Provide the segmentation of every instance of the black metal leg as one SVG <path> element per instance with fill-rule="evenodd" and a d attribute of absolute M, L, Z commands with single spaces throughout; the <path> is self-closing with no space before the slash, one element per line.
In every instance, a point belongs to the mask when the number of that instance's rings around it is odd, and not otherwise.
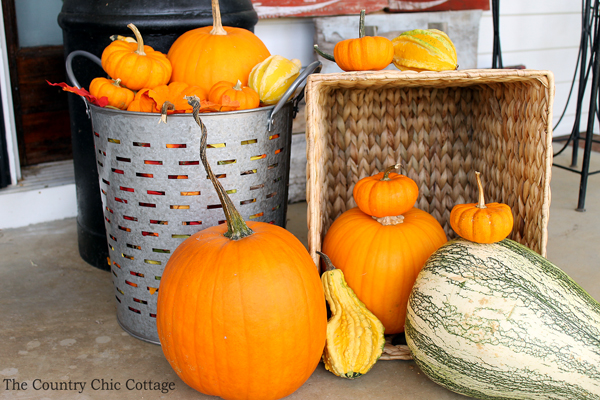
<path fill-rule="evenodd" d="M 600 43 L 600 29 L 594 33 L 592 53 L 593 60 L 592 73 L 592 83 L 586 134 L 583 161 L 581 175 L 579 195 L 577 211 L 581 212 L 585 211 L 585 200 L 587 187 L 587 183 L 589 175 L 589 169 L 594 125 L 596 117 L 596 110 L 600 69 L 599 51 Z M 574 149 L 578 147 L 578 143 L 574 141 Z M 596 0 L 595 7 L 598 7 L 598 1 Z M 593 12 L 597 14 L 598 10 L 596 8 Z"/>

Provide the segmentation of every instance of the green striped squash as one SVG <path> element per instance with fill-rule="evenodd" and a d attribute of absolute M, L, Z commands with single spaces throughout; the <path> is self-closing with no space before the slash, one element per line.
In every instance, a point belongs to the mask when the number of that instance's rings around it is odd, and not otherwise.
<path fill-rule="evenodd" d="M 460 239 L 446 243 L 432 255 L 419 275 L 409 298 L 405 332 L 408 345 L 417 364 L 429 378 L 450 390 L 468 396 L 481 399 L 531 399 L 535 400 L 600 399 L 600 304 L 562 271 L 537 253 L 509 239 L 493 244 L 477 244 Z"/>

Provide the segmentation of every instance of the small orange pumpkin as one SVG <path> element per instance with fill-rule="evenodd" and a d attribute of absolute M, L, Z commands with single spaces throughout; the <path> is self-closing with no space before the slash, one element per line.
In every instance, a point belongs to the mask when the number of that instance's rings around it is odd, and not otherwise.
<path fill-rule="evenodd" d="M 234 109 L 239 110 L 258 108 L 260 104 L 260 99 L 258 93 L 248 86 L 243 86 L 241 81 L 239 79 L 235 85 L 230 82 L 224 81 L 217 82 L 210 90 L 208 94 L 208 101 L 218 104 L 223 104 L 223 96 L 228 96 L 231 101 L 237 101 L 240 107 L 232 108 L 224 106 L 220 111 L 230 111 Z"/>
<path fill-rule="evenodd" d="M 511 233 L 513 226 L 513 215 L 511 209 L 507 204 L 499 203 L 493 203 L 485 204 L 484 192 L 480 177 L 480 172 L 475 172 L 479 194 L 478 203 L 472 203 L 455 205 L 451 211 L 450 218 L 450 222 L 451 226 L 456 233 L 463 238 L 473 242 L 482 243 L 494 243 L 504 239 Z"/>
<path fill-rule="evenodd" d="M 134 93 L 130 90 L 121 86 L 119 79 L 113 80 L 101 77 L 93 79 L 90 84 L 89 91 L 95 98 L 107 97 L 109 106 L 123 110 L 127 108 L 134 98 Z"/>
<path fill-rule="evenodd" d="M 199 86 L 195 86 L 182 82 L 172 82 L 167 85 L 163 85 L 156 87 L 148 92 L 148 96 L 153 99 L 156 103 L 157 112 L 161 112 L 160 111 L 164 102 L 168 101 L 173 104 L 173 110 L 176 112 L 192 113 L 192 107 L 187 101 L 186 97 L 195 95 L 201 100 L 207 99 L 207 95 L 205 90 Z"/>
<path fill-rule="evenodd" d="M 172 80 L 200 86 L 209 91 L 214 84 L 220 81 L 235 82 L 239 79 L 243 85 L 248 85 L 248 77 L 253 67 L 271 55 L 266 46 L 254 33 L 242 28 L 222 26 L 218 0 L 212 0 L 213 26 L 202 27 L 191 30 L 180 36 L 173 44 L 168 53 L 168 57 L 173 67 L 173 73 Z"/>
<path fill-rule="evenodd" d="M 336 62 L 339 67 L 345 71 L 356 71 L 379 70 L 386 68 L 392 62 L 394 55 L 394 47 L 391 41 L 385 37 L 375 36 L 365 36 L 364 20 L 365 18 L 365 10 L 361 10 L 359 24 L 359 39 L 348 39 L 338 42 L 334 48 L 334 55 L 332 56 L 322 52 L 316 44 L 314 47 L 318 54 L 327 59 Z"/>
<path fill-rule="evenodd" d="M 138 112 L 158 112 L 156 108 L 156 103 L 153 99 L 148 96 L 148 91 L 151 89 L 145 88 L 136 92 L 135 96 L 133 100 L 127 108 L 127 111 Z"/>
<path fill-rule="evenodd" d="M 119 39 L 115 40 L 104 49 L 101 59 L 102 66 L 106 72 L 114 79 L 120 79 L 123 85 L 132 90 L 139 90 L 143 88 L 151 88 L 168 83 L 171 77 L 172 69 L 170 62 L 165 55 L 149 46 L 145 46 L 141 35 L 138 29 L 132 24 L 126 25 L 133 31 L 137 39 L 137 43 Z"/>
<path fill-rule="evenodd" d="M 319 363 L 325 344 L 327 324 L 327 314 L 324 293 L 316 266 L 302 243 L 288 231 L 276 225 L 255 221 L 245 222 L 212 171 L 206 157 L 207 131 L 197 114 L 202 104 L 196 99 L 191 99 L 194 105 L 193 117 L 202 129 L 200 152 L 200 159 L 221 201 L 227 224 L 213 226 L 194 234 L 179 245 L 168 261 L 161 279 L 157 305 L 157 329 L 164 355 L 177 374 L 186 384 L 203 393 L 229 399 L 250 399 L 275 400 L 289 395 L 299 388 L 311 375 Z"/>
<path fill-rule="evenodd" d="M 403 214 L 414 206 L 418 196 L 418 187 L 415 181 L 404 175 L 391 172 L 391 171 L 400 167 L 400 163 L 387 168 L 382 172 L 369 177 L 363 178 L 356 183 L 353 190 L 353 197 L 358 207 L 366 214 L 377 217 L 396 216 Z"/>

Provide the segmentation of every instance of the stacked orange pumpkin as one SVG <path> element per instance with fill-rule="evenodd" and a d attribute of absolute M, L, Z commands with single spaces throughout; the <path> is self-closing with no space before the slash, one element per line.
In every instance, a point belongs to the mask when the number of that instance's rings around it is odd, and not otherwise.
<path fill-rule="evenodd" d="M 95 78 L 90 86 L 90 94 L 97 99 L 105 97 L 109 107 L 138 112 L 159 112 L 164 113 L 183 112 L 190 113 L 192 109 L 185 100 L 185 96 L 197 96 L 201 102 L 201 112 L 243 110 L 276 103 L 299 74 L 301 66 L 299 60 L 288 60 L 280 56 L 272 56 L 263 42 L 249 30 L 235 27 L 222 26 L 218 0 L 212 0 L 213 26 L 197 28 L 184 33 L 174 42 L 166 55 L 144 44 L 141 33 L 132 23 L 127 26 L 134 32 L 135 38 L 116 35 L 110 38 L 114 41 L 104 49 L 101 60 L 103 68 L 110 78 Z"/>
<path fill-rule="evenodd" d="M 354 185 L 353 196 L 358 206 L 345 212 L 333 222 L 324 239 L 322 251 L 327 254 L 338 269 L 342 270 L 348 284 L 364 304 L 384 325 L 386 334 L 403 333 L 408 297 L 418 274 L 431 254 L 447 241 L 444 230 L 434 217 L 427 213 L 414 207 L 418 194 L 417 184 L 406 176 L 392 172 L 400 166 L 394 165 L 375 175 L 361 179 Z"/>

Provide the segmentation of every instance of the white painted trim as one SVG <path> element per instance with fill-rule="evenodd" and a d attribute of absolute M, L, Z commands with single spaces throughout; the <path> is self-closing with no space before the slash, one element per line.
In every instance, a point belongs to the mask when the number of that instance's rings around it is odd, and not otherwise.
<path fill-rule="evenodd" d="M 10 172 L 11 180 L 12 184 L 16 184 L 21 177 L 21 171 L 15 125 L 15 120 L 10 78 L 6 40 L 2 10 L 0 7 L 0 45 L 1 49 L 0 56 L 0 93 L 2 100 L 2 106 L 6 136 L 7 149 Z"/>
<path fill-rule="evenodd" d="M 0 229 L 15 228 L 45 222 L 67 218 L 76 217 L 77 215 L 76 193 L 75 184 L 71 184 L 40 189 L 6 193 L 0 193 Z"/>

